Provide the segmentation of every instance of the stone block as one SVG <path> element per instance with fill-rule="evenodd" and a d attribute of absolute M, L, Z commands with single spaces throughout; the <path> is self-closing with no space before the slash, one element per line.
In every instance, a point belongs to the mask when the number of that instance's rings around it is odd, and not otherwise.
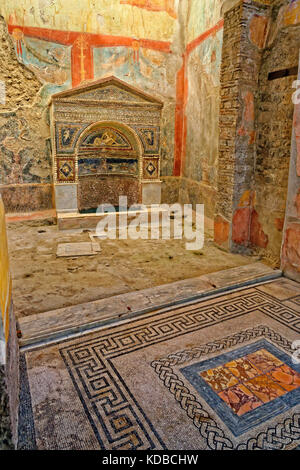
<path fill-rule="evenodd" d="M 146 205 L 159 204 L 161 203 L 161 182 L 142 183 L 142 204 Z"/>
<path fill-rule="evenodd" d="M 56 208 L 57 212 L 77 212 L 78 208 L 77 197 L 77 184 L 60 184 L 55 186 L 55 194 Z"/>

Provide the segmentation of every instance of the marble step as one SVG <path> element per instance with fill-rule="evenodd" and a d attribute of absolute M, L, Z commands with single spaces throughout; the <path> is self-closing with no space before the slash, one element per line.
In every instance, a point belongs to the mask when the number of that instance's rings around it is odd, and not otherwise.
<path fill-rule="evenodd" d="M 167 309 L 185 302 L 193 302 L 205 297 L 223 293 L 255 284 L 279 278 L 283 273 L 279 270 L 275 270 L 260 262 L 255 262 L 251 264 L 208 274 L 197 277 L 138 291 L 128 293 L 90 302 L 32 315 L 19 319 L 18 323 L 21 331 L 20 346 L 29 346 L 34 344 L 57 340 L 79 334 L 117 322 L 131 319 L 137 316 L 162 309 Z"/>

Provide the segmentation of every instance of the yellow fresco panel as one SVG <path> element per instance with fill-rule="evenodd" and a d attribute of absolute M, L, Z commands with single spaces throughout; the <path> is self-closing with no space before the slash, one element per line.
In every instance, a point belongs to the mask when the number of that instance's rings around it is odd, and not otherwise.
<path fill-rule="evenodd" d="M 7 242 L 7 238 L 5 220 L 5 215 L 3 203 L 0 196 L 0 305 L 3 323 L 5 327 L 5 336 L 6 340 L 8 339 L 9 325 L 9 310 L 11 295 L 11 281 L 9 268 L 9 264 Z"/>

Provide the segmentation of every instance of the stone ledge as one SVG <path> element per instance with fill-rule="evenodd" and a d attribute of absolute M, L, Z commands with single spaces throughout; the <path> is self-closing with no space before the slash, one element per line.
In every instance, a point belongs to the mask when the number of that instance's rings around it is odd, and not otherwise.
<path fill-rule="evenodd" d="M 27 346 L 63 338 L 71 335 L 78 334 L 122 320 L 127 320 L 154 310 L 171 307 L 185 302 L 199 299 L 257 283 L 279 278 L 283 273 L 279 270 L 275 270 L 259 262 L 248 265 L 217 272 L 148 289 L 127 293 L 104 299 L 42 313 L 19 319 L 19 324 L 22 335 L 19 346 Z"/>

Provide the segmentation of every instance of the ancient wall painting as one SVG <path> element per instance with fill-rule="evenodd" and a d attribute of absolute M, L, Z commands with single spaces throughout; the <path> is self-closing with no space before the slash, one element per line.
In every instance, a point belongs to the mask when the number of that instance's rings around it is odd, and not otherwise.
<path fill-rule="evenodd" d="M 165 94 L 170 94 L 170 87 L 167 76 L 166 63 L 168 59 L 169 53 L 148 49 L 142 46 L 139 41 L 133 41 L 130 48 L 121 46 L 115 47 L 95 47 L 93 50 L 94 76 L 100 78 L 105 76 L 114 75 L 144 89 L 152 90 L 156 89 L 156 93 Z"/>
<path fill-rule="evenodd" d="M 4 336 L 4 338 L 1 337 L 2 333 L 0 330 L 0 341 L 4 340 L 7 341 L 9 334 L 9 312 L 11 300 L 11 277 L 9 267 L 8 249 L 7 244 L 7 239 L 5 217 L 4 206 L 0 194 L 0 310 Z"/>
<path fill-rule="evenodd" d="M 135 6 L 139 8 L 144 9 L 155 12 L 166 12 L 172 17 L 177 19 L 177 15 L 175 9 L 175 0 L 120 0 L 120 4 L 129 5 Z"/>
<path fill-rule="evenodd" d="M 149 126 L 145 127 L 139 126 L 134 125 L 134 128 L 141 140 L 144 148 L 145 154 L 154 154 L 159 153 L 160 143 L 160 131 L 159 127 Z"/>
<path fill-rule="evenodd" d="M 285 25 L 292 25 L 299 24 L 300 22 L 300 1 L 298 0 L 291 0 L 289 5 L 285 7 L 284 12 L 284 21 Z"/>
<path fill-rule="evenodd" d="M 14 42 L 17 59 L 30 70 L 34 72 L 37 77 L 44 85 L 41 94 L 44 104 L 47 104 L 48 97 L 52 94 L 71 87 L 72 82 L 71 71 L 71 48 L 54 42 L 28 37 L 24 35 L 23 31 L 19 28 L 12 29 L 12 37 Z"/>
<path fill-rule="evenodd" d="M 178 2 L 183 0 L 80 0 L 80 2 L 72 2 L 68 0 L 25 0 L 21 3 L 15 0 L 6 0 L 0 4 L 0 12 L 8 23 L 16 25 L 26 25 L 27 27 L 42 28 L 50 30 L 62 30 L 87 33 L 142 38 L 161 39 L 163 35 L 168 41 L 172 37 L 177 17 Z"/>
<path fill-rule="evenodd" d="M 138 171 L 139 167 L 138 163 L 138 159 L 134 158 L 128 158 L 106 157 L 102 157 L 88 158 L 79 158 L 78 163 L 78 177 L 90 175 L 101 175 L 105 176 L 112 175 L 128 175 L 138 177 Z"/>
<path fill-rule="evenodd" d="M 34 131 L 30 127 L 28 122 L 24 117 L 15 115 L 7 119 L 5 123 L 0 124 L 0 149 L 2 160 L 1 165 L 0 184 L 46 183 L 51 181 L 50 161 L 47 149 L 47 141 L 42 140 L 42 149 L 36 147 L 36 140 Z M 45 157 L 41 159 L 41 152 L 45 150 Z"/>

